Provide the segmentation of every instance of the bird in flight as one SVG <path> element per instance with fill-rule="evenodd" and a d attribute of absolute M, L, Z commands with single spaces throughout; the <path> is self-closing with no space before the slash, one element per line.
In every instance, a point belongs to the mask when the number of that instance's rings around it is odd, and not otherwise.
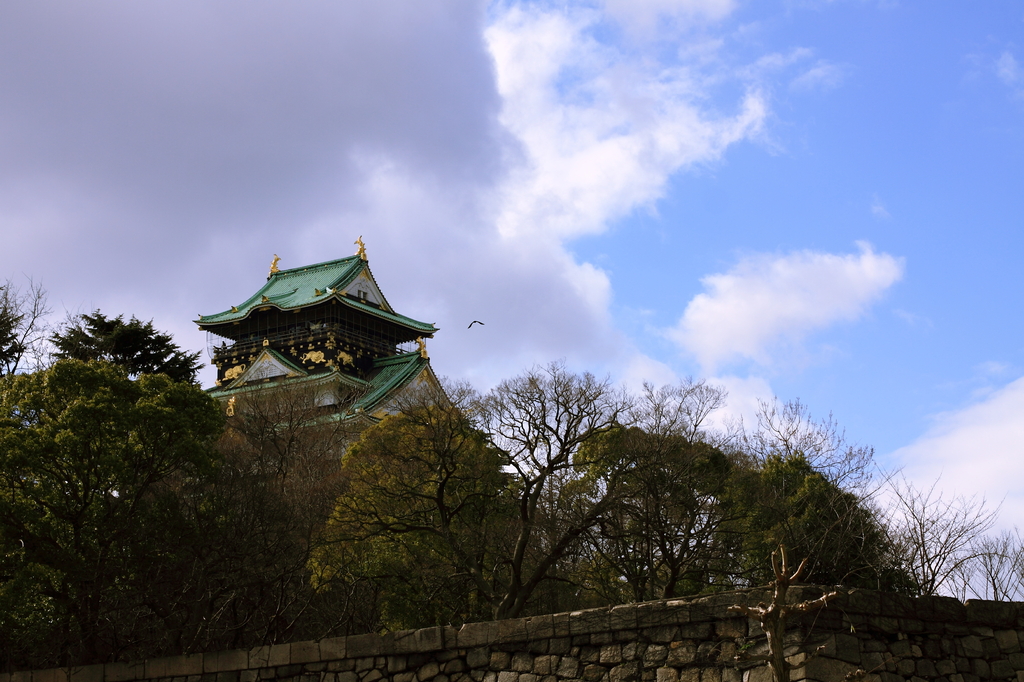
<path fill-rule="evenodd" d="M 484 323 L 480 321 L 476 320 L 474 320 L 468 325 L 467 329 L 472 327 L 475 323 L 476 324 L 484 325 Z"/>

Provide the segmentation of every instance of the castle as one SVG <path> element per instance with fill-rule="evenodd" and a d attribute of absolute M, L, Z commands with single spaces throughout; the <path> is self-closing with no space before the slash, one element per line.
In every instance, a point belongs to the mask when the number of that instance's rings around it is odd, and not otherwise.
<path fill-rule="evenodd" d="M 231 414 L 236 398 L 269 386 L 307 388 L 315 391 L 317 404 L 340 418 L 377 422 L 392 410 L 394 400 L 405 388 L 424 381 L 437 383 L 427 357 L 426 340 L 439 330 L 434 326 L 396 313 L 381 292 L 369 268 L 365 247 L 360 237 L 355 256 L 284 270 L 278 268 L 279 257 L 275 256 L 265 283 L 247 300 L 220 313 L 199 316 L 195 323 L 210 335 L 212 360 L 217 369 L 217 379 L 209 394 L 224 403 Z"/>

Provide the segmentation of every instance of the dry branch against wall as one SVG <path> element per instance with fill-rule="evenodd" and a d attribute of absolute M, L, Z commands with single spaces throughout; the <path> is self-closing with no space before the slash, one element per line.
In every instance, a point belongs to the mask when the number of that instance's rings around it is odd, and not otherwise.
<path fill-rule="evenodd" d="M 824 647 L 820 647 L 800 664 L 792 664 L 787 661 L 785 655 L 785 640 L 787 618 L 790 614 L 807 612 L 824 607 L 832 599 L 838 596 L 838 592 L 830 592 L 816 599 L 792 604 L 788 604 L 788 591 L 790 586 L 798 581 L 807 563 L 806 557 L 794 571 L 790 573 L 785 547 L 780 546 L 778 550 L 772 553 L 771 561 L 775 579 L 769 586 L 773 588 L 772 601 L 768 605 L 762 602 L 755 606 L 734 605 L 728 609 L 758 620 L 766 636 L 768 648 L 768 654 L 748 657 L 747 660 L 766 660 L 772 671 L 775 682 L 790 682 L 790 671 L 803 666 L 815 655 Z"/>

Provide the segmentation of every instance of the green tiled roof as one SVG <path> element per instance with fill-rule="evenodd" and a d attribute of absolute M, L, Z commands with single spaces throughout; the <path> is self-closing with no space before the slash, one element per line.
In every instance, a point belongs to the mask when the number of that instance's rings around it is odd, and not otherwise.
<path fill-rule="evenodd" d="M 404 386 L 419 374 L 428 364 L 428 360 L 421 357 L 420 352 L 413 352 L 379 359 L 374 362 L 374 368 L 379 370 L 369 382 L 369 389 L 366 394 L 354 403 L 353 410 L 361 409 L 371 413 L 387 396 Z"/>
<path fill-rule="evenodd" d="M 203 327 L 244 320 L 257 308 L 271 305 L 283 310 L 293 310 L 318 304 L 333 299 L 347 306 L 413 330 L 425 336 L 433 335 L 437 330 L 434 326 L 390 311 L 390 305 L 385 301 L 381 309 L 341 295 L 340 291 L 365 270 L 372 279 L 367 263 L 356 255 L 345 258 L 273 273 L 262 287 L 252 296 L 241 304 L 221 313 L 200 316 L 196 323 Z"/>

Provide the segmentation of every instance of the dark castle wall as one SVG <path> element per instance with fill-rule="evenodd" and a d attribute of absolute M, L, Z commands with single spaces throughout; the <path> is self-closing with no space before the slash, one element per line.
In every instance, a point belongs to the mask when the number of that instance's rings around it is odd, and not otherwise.
<path fill-rule="evenodd" d="M 199 682 L 255 682 L 259 680 L 305 682 L 770 682 L 772 676 L 761 662 L 742 659 L 765 651 L 765 638 L 756 622 L 727 611 L 734 604 L 753 604 L 766 597 L 763 589 L 691 599 L 668 600 L 511 620 L 348 637 L 142 661 L 0 675 L 0 682 Z M 792 674 L 793 679 L 838 682 L 860 668 L 872 682 L 977 682 L 991 679 L 1024 682 L 1024 604 L 932 598 L 912 599 L 886 593 L 856 590 L 843 592 L 823 610 L 791 619 L 786 648 L 795 663 L 822 646 L 820 653 Z M 819 588 L 801 587 L 790 590 L 793 602 L 821 595 Z"/>

